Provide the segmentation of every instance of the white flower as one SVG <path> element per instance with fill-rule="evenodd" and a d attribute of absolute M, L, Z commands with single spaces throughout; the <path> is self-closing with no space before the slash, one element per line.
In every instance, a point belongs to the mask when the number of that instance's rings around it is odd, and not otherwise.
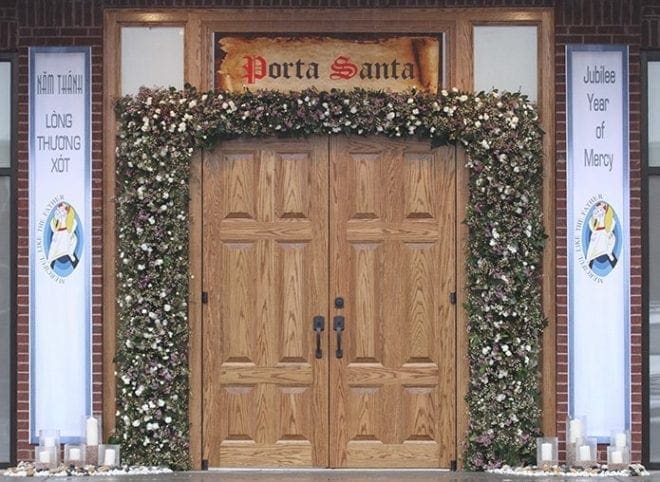
<path fill-rule="evenodd" d="M 493 228 L 491 232 L 491 235 L 493 239 L 499 239 L 500 236 L 496 228 Z"/>
<path fill-rule="evenodd" d="M 167 304 L 165 306 L 164 304 L 164 308 L 163 306 L 165 312 L 167 312 L 171 311 L 171 305 Z"/>
<path fill-rule="evenodd" d="M 152 106 L 152 97 L 148 97 L 146 101 L 146 105 L 150 106 L 151 104 Z"/>
<path fill-rule="evenodd" d="M 496 401 L 499 402 L 501 402 L 506 399 L 506 396 L 503 394 L 498 394 L 496 397 Z"/>
<path fill-rule="evenodd" d="M 138 396 L 140 396 L 144 391 L 144 387 L 145 386 L 141 385 L 135 390 L 135 394 Z"/>
<path fill-rule="evenodd" d="M 489 149 L 490 147 L 490 146 L 487 140 L 484 139 L 480 141 L 480 145 L 486 149 Z"/>
<path fill-rule="evenodd" d="M 464 102 L 468 100 L 468 96 L 464 94 L 462 95 L 458 98 L 459 101 Z"/>
<path fill-rule="evenodd" d="M 395 113 L 393 112 L 389 112 L 386 116 L 387 119 L 389 120 L 393 120 L 395 117 Z"/>
<path fill-rule="evenodd" d="M 132 426 L 134 427 L 138 427 L 140 424 L 140 420 L 138 419 L 134 420 L 133 419 Z"/>
<path fill-rule="evenodd" d="M 170 424 L 172 422 L 172 418 L 168 416 L 164 418 L 164 420 L 166 424 Z"/>

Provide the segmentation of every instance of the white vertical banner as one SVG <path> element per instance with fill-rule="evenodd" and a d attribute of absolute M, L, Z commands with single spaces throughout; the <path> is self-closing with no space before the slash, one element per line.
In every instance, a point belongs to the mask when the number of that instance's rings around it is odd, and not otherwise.
<path fill-rule="evenodd" d="M 91 411 L 91 162 L 90 154 L 91 90 L 90 47 L 40 47 L 29 49 L 29 196 L 30 210 L 29 227 L 30 337 L 30 429 L 32 442 L 36 442 L 41 429 L 60 429 L 63 442 L 78 441 L 82 434 L 82 418 Z"/>
<path fill-rule="evenodd" d="M 626 46 L 600 45 L 568 45 L 567 50 L 567 222 L 569 346 L 569 411 L 572 417 L 586 416 L 588 436 L 598 437 L 600 442 L 607 442 L 612 431 L 630 429 L 630 317 L 629 161 L 628 50 Z"/>

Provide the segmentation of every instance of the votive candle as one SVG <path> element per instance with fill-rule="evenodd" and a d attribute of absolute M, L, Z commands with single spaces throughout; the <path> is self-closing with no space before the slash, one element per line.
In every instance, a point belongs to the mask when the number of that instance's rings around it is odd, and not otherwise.
<path fill-rule="evenodd" d="M 116 453 L 114 449 L 108 448 L 107 448 L 104 453 L 104 461 L 103 465 L 107 466 L 111 466 L 115 465 L 115 459 Z"/>
<path fill-rule="evenodd" d="M 542 443 L 541 448 L 541 457 L 542 461 L 549 461 L 553 460 L 553 450 L 552 443 Z"/>

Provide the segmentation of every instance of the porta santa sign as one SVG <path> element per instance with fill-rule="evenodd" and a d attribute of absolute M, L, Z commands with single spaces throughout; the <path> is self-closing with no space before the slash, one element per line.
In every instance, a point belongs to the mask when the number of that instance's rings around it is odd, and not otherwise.
<path fill-rule="evenodd" d="M 568 220 L 569 328 L 570 410 L 573 417 L 587 416 L 589 435 L 607 439 L 611 431 L 620 432 L 629 427 L 629 278 L 629 193 L 627 48 L 619 46 L 575 45 L 567 48 L 567 146 Z"/>
<path fill-rule="evenodd" d="M 216 34 L 216 54 L 215 65 L 217 89 L 234 91 L 246 89 L 255 90 L 261 89 L 287 91 L 297 91 L 312 87 L 319 90 L 363 88 L 367 89 L 397 91 L 414 89 L 437 93 L 440 76 L 440 60 L 441 43 L 438 37 L 400 37 L 372 40 L 353 40 L 321 37 L 289 38 L 248 38 L 226 37 Z"/>

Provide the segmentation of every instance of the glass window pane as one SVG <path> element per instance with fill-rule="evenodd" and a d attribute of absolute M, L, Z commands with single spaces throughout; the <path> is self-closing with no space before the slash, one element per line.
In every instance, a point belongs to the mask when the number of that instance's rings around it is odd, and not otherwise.
<path fill-rule="evenodd" d="M 648 62 L 647 78 L 648 100 L 648 157 L 650 166 L 660 166 L 660 62 Z"/>
<path fill-rule="evenodd" d="M 11 112 L 11 89 L 12 85 L 11 78 L 11 62 L 0 62 L 0 167 L 10 167 L 11 161 Z"/>
<path fill-rule="evenodd" d="M 475 91 L 487 91 L 493 88 L 515 92 L 519 91 L 529 96 L 532 101 L 537 102 L 537 26 L 475 26 L 474 31 L 474 85 Z"/>
<path fill-rule="evenodd" d="M 11 322 L 11 245 L 11 229 L 0 229 L 0 463 L 10 461 L 11 421 Z M 10 187 L 10 177 L 0 177 L 0 219 L 5 220 L 6 225 L 11 226 L 9 222 L 12 218 Z"/>
<path fill-rule="evenodd" d="M 121 89 L 123 95 L 138 93 L 140 86 L 155 87 L 175 87 L 182 90 L 184 83 L 184 27 L 123 27 L 121 31 Z"/>
<path fill-rule="evenodd" d="M 650 460 L 654 462 L 660 462 L 660 208 L 660 176 L 651 176 L 649 180 L 649 191 L 647 220 L 649 249 L 649 322 L 649 374 L 650 396 L 649 406 L 650 426 Z"/>

